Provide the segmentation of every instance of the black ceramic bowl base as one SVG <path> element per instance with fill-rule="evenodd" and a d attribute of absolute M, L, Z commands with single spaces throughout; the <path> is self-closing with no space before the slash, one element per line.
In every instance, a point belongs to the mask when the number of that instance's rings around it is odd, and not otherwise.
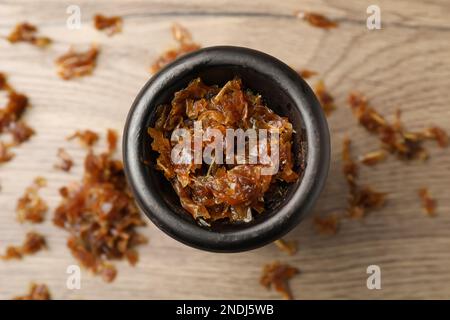
<path fill-rule="evenodd" d="M 234 252 L 252 249 L 276 240 L 295 227 L 310 210 L 325 182 L 329 164 L 329 141 L 327 124 L 320 106 L 311 89 L 291 68 L 273 57 L 257 51 L 245 48 L 221 47 L 206 48 L 178 59 L 151 78 L 138 95 L 130 111 L 124 131 L 123 144 L 125 171 L 133 193 L 140 208 L 159 228 L 174 238 L 188 245 L 201 249 L 219 252 Z M 293 148 L 296 159 L 295 168 L 298 172 L 306 165 L 305 169 L 300 180 L 286 186 L 286 191 L 283 196 L 270 203 L 263 213 L 254 215 L 255 219 L 249 223 L 232 223 L 220 221 L 212 224 L 211 228 L 201 227 L 181 206 L 179 200 L 171 185 L 154 166 L 158 154 L 150 149 L 151 139 L 147 132 L 147 128 L 154 125 L 156 106 L 170 102 L 175 92 L 185 88 L 189 82 L 199 76 L 206 84 L 223 86 L 226 82 L 236 77 L 241 77 L 244 87 L 262 96 L 267 106 L 280 115 L 288 117 L 295 130 Z M 307 143 L 301 144 L 303 138 Z"/>

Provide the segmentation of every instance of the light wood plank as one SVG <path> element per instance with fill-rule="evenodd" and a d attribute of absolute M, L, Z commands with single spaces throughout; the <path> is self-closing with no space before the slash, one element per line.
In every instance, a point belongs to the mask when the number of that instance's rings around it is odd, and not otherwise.
<path fill-rule="evenodd" d="M 450 4 L 446 1 L 381 1 L 383 30 L 370 32 L 365 28 L 366 8 L 372 1 L 263 1 L 122 1 L 77 1 L 82 8 L 83 29 L 71 31 L 65 27 L 65 10 L 71 1 L 0 1 L 0 34 L 5 36 L 16 22 L 26 20 L 38 24 L 42 32 L 56 40 L 49 50 L 39 50 L 22 44 L 13 46 L 0 39 L 0 70 L 9 74 L 12 84 L 31 98 L 33 106 L 26 118 L 37 129 L 37 135 L 29 142 L 17 149 L 14 161 L 0 167 L 0 251 L 9 243 L 19 243 L 30 226 L 16 224 L 14 210 L 17 198 L 37 174 L 49 178 L 49 186 L 42 191 L 53 209 L 59 201 L 57 189 L 69 181 L 79 179 L 84 151 L 75 144 L 65 142 L 65 137 L 77 128 L 96 128 L 103 133 L 109 127 L 121 130 L 128 110 L 136 94 L 149 77 L 148 67 L 157 54 L 172 44 L 169 28 L 172 22 L 180 22 L 191 30 L 196 40 L 205 46 L 224 44 L 247 46 L 267 52 L 296 67 L 306 67 L 318 71 L 337 100 L 338 109 L 329 119 L 332 136 L 332 164 L 327 186 L 314 210 L 316 214 L 339 209 L 345 205 L 346 190 L 341 171 L 340 149 L 342 137 L 347 133 L 354 139 L 355 153 L 362 153 L 377 148 L 377 141 L 356 125 L 346 104 L 347 92 L 356 89 L 365 92 L 384 115 L 391 115 L 398 106 L 404 111 L 404 121 L 414 130 L 434 123 L 450 131 L 449 87 L 450 83 Z M 237 254 L 214 254 L 191 249 L 169 238 L 150 224 L 143 232 L 150 237 L 150 244 L 140 249 L 140 261 L 135 268 L 119 262 L 119 276 L 113 284 L 107 284 L 83 271 L 82 290 L 72 291 L 66 289 L 66 266 L 75 262 L 65 246 L 67 233 L 54 227 L 49 220 L 35 228 L 48 236 L 50 250 L 17 262 L 0 262 L 0 298 L 5 299 L 25 292 L 30 281 L 47 282 L 55 298 L 77 298 L 136 299 L 159 298 L 191 299 L 278 298 L 278 294 L 263 290 L 258 282 L 262 265 L 274 259 L 288 262 L 300 268 L 303 273 L 292 281 L 294 296 L 299 299 L 346 298 L 450 298 L 450 234 L 450 200 L 448 189 L 450 178 L 450 156 L 448 150 L 441 150 L 430 142 L 431 160 L 426 164 L 404 164 L 392 159 L 376 168 L 362 168 L 362 179 L 389 193 L 389 203 L 384 210 L 372 214 L 363 221 L 344 221 L 338 236 L 326 237 L 315 234 L 310 219 L 306 220 L 287 237 L 299 240 L 299 253 L 291 258 L 269 246 L 250 252 Z M 56 78 L 53 60 L 71 45 L 85 46 L 97 42 L 102 50 L 97 69 L 92 77 L 66 82 Z M 295 9 L 315 10 L 336 18 L 341 23 L 339 28 L 328 32 L 311 27 L 291 16 Z M 91 16 L 97 12 L 125 16 L 124 33 L 110 38 L 92 29 Z M 422 214 L 416 190 L 424 184 L 439 201 L 438 217 L 431 219 Z M 52 169 L 57 149 L 63 145 L 74 157 L 77 164 L 69 175 Z M 382 291 L 366 289 L 366 269 L 371 263 L 382 267 Z"/>

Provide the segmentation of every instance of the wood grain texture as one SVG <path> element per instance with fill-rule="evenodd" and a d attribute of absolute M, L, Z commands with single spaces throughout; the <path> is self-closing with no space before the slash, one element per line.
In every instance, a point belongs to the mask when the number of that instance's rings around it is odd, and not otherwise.
<path fill-rule="evenodd" d="M 48 50 L 41 50 L 22 44 L 12 46 L 0 38 L 0 70 L 9 74 L 12 85 L 30 97 L 33 106 L 25 116 L 38 134 L 16 150 L 16 159 L 0 167 L 0 251 L 8 244 L 21 242 L 27 229 L 35 229 L 48 236 L 49 250 L 16 262 L 0 262 L 0 299 L 6 299 L 25 292 L 30 281 L 47 283 L 54 297 L 61 299 L 152 299 L 156 298 L 195 299 L 258 299 L 279 298 L 276 293 L 264 290 L 258 282 L 262 265 L 276 259 L 297 266 L 302 273 L 291 282 L 294 296 L 299 299 L 344 298 L 450 298 L 450 198 L 448 188 L 450 177 L 450 152 L 428 143 L 432 158 L 425 164 L 418 163 L 404 164 L 392 158 L 376 167 L 362 169 L 362 180 L 389 194 L 389 204 L 382 210 L 371 214 L 362 221 L 345 220 L 337 236 L 320 236 L 315 233 L 309 218 L 286 237 L 299 241 L 299 252 L 290 258 L 272 245 L 250 252 L 237 254 L 214 254 L 191 249 L 169 238 L 150 224 L 144 231 L 151 241 L 140 249 L 140 263 L 134 268 L 120 262 L 118 278 L 111 285 L 83 271 L 82 290 L 66 290 L 66 267 L 75 262 L 66 248 L 66 233 L 52 225 L 50 218 L 40 226 L 19 225 L 15 218 L 16 200 L 37 174 L 45 176 L 50 184 L 41 192 L 53 209 L 59 201 L 57 188 L 80 177 L 84 152 L 77 144 L 64 141 L 67 135 L 79 128 L 96 128 L 103 133 L 108 128 L 122 129 L 127 112 L 136 94 L 149 77 L 148 68 L 158 54 L 172 44 L 169 28 L 172 22 L 178 22 L 189 28 L 198 42 L 205 46 L 224 44 L 246 46 L 267 52 L 294 66 L 317 70 L 336 99 L 338 110 L 328 118 L 332 136 L 332 164 L 327 186 L 316 206 L 314 214 L 325 213 L 345 207 L 346 185 L 341 173 L 341 140 L 346 133 L 353 138 L 355 154 L 377 149 L 378 141 L 357 125 L 346 103 L 347 92 L 356 89 L 367 94 L 378 110 L 389 117 L 397 107 L 404 111 L 403 121 L 413 130 L 435 123 L 450 132 L 450 3 L 445 0 L 420 0 L 378 1 L 382 11 L 382 30 L 368 32 L 365 23 L 368 0 L 278 1 L 262 0 L 245 2 L 236 0 L 199 1 L 126 1 L 122 0 L 94 1 L 79 0 L 83 23 L 82 30 L 68 30 L 65 25 L 67 7 L 73 1 L 0 0 L 0 35 L 6 35 L 17 22 L 25 20 L 38 24 L 42 32 L 56 41 Z M 101 46 L 101 54 L 93 76 L 65 83 L 56 76 L 53 60 L 72 44 L 82 47 L 94 42 Z M 124 19 L 124 32 L 110 38 L 92 28 L 91 17 L 97 12 L 122 15 Z M 291 16 L 295 9 L 315 10 L 335 19 L 341 24 L 338 29 L 327 31 L 313 28 Z M 438 200 L 438 215 L 434 218 L 425 217 L 415 190 L 426 185 Z M 57 148 L 62 146 L 76 159 L 76 165 L 69 175 L 53 170 Z M 366 285 L 366 267 L 373 263 L 382 268 L 382 290 L 367 290 Z"/>

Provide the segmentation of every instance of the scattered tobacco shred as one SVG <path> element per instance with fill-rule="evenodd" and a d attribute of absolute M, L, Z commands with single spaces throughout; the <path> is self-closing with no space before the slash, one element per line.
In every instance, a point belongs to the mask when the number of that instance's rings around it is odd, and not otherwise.
<path fill-rule="evenodd" d="M 29 106 L 28 98 L 23 94 L 17 92 L 7 81 L 6 75 L 0 72 L 0 91 L 2 90 L 7 91 L 8 100 L 5 107 L 0 108 L 0 134 L 9 134 L 12 138 L 12 142 L 5 143 L 4 141 L 0 141 L 0 163 L 6 162 L 12 159 L 13 155 L 9 150 L 12 146 L 16 146 L 26 141 L 34 134 L 34 130 L 27 125 L 23 120 L 22 117 Z"/>
<path fill-rule="evenodd" d="M 57 153 L 58 161 L 54 166 L 57 169 L 64 170 L 62 171 L 69 172 L 73 165 L 74 164 L 72 159 L 65 149 L 61 148 L 59 148 Z"/>
<path fill-rule="evenodd" d="M 45 186 L 46 182 L 44 178 L 37 177 L 31 186 L 26 189 L 24 195 L 18 199 L 16 209 L 18 220 L 21 223 L 26 222 L 39 223 L 43 222 L 45 213 L 48 211 L 48 206 L 46 202 L 39 196 L 38 191 L 40 188 Z"/>
<path fill-rule="evenodd" d="M 23 296 L 19 296 L 12 299 L 14 300 L 51 300 L 51 295 L 47 285 L 43 284 L 39 284 L 31 283 L 29 293 Z"/>
<path fill-rule="evenodd" d="M 352 158 L 350 152 L 350 148 L 351 140 L 346 137 L 343 141 L 343 149 L 342 153 L 343 167 L 343 172 L 348 185 L 349 185 L 350 189 L 354 189 L 356 186 L 356 180 L 358 175 L 358 171 L 359 169 L 357 164 Z"/>
<path fill-rule="evenodd" d="M 273 262 L 264 266 L 260 280 L 261 285 L 268 289 L 272 288 L 281 294 L 284 299 L 288 300 L 292 300 L 293 298 L 288 285 L 288 281 L 297 274 L 300 272 L 297 268 L 290 266 L 286 264 L 282 264 L 277 261 Z"/>
<path fill-rule="evenodd" d="M 38 28 L 34 25 L 27 22 L 23 22 L 18 24 L 17 24 L 13 30 L 7 38 L 10 43 L 27 42 L 41 48 L 48 46 L 52 42 L 50 38 L 41 36 L 37 36 Z"/>
<path fill-rule="evenodd" d="M 428 127 L 430 128 L 426 128 L 423 132 L 423 136 L 428 139 L 436 140 L 436 141 L 441 148 L 445 148 L 448 147 L 449 143 L 449 138 L 447 134 L 442 128 L 436 127 Z"/>
<path fill-rule="evenodd" d="M 116 152 L 114 151 L 118 148 L 117 147 L 118 136 L 116 131 L 111 129 L 108 129 L 107 132 L 107 136 L 108 152 L 111 153 Z"/>
<path fill-rule="evenodd" d="M 6 260 L 17 259 L 21 259 L 25 255 L 30 255 L 35 253 L 47 247 L 45 238 L 40 234 L 36 232 L 32 231 L 26 234 L 26 238 L 21 246 L 8 246 L 4 255 L 0 256 L 1 259 Z"/>
<path fill-rule="evenodd" d="M 41 250 L 42 249 L 47 247 L 45 237 L 35 232 L 30 232 L 26 234 L 26 237 L 25 241 L 22 246 L 22 254 L 26 255 L 33 254 Z"/>
<path fill-rule="evenodd" d="M 189 31 L 184 27 L 176 23 L 172 25 L 172 35 L 174 39 L 178 43 L 177 47 L 168 50 L 161 54 L 152 65 L 150 68 L 150 72 L 153 74 L 157 72 L 166 65 L 172 62 L 181 56 L 187 53 L 195 51 L 201 48 L 201 46 L 193 41 L 192 37 Z"/>
<path fill-rule="evenodd" d="M 359 159 L 362 164 L 370 166 L 373 166 L 385 160 L 386 158 L 386 152 L 383 150 L 376 150 L 378 151 L 373 151 L 365 154 L 360 157 L 360 159 Z"/>
<path fill-rule="evenodd" d="M 11 126 L 16 122 L 20 120 L 24 112 L 29 105 L 28 98 L 24 95 L 16 92 L 12 89 L 8 89 L 8 102 L 4 108 L 0 109 L 0 132 L 10 132 Z"/>
<path fill-rule="evenodd" d="M 38 187 L 45 187 L 47 186 L 47 182 L 46 178 L 39 176 L 34 179 L 34 184 Z"/>
<path fill-rule="evenodd" d="M 357 92 L 354 92 L 349 95 L 348 101 L 353 113 L 361 125 L 366 128 L 370 132 L 377 133 L 383 129 L 383 128 L 388 127 L 387 122 L 384 117 L 380 115 L 377 111 L 368 105 L 368 102 L 366 97 Z"/>
<path fill-rule="evenodd" d="M 350 194 L 350 200 L 349 216 L 352 218 L 356 218 L 358 219 L 364 217 L 366 213 L 372 210 L 381 208 L 385 205 L 386 199 L 386 193 L 379 192 L 369 186 L 362 186 Z"/>
<path fill-rule="evenodd" d="M 337 233 L 339 228 L 340 222 L 340 216 L 337 214 L 331 214 L 325 217 L 315 217 L 313 221 L 315 226 L 317 233 L 327 235 L 333 235 Z"/>
<path fill-rule="evenodd" d="M 9 132 L 12 136 L 13 140 L 13 145 L 18 145 L 28 140 L 31 136 L 35 134 L 35 131 L 30 127 L 23 121 L 18 121 L 20 122 L 12 122 L 8 128 Z"/>
<path fill-rule="evenodd" d="M 99 271 L 99 273 L 104 281 L 109 283 L 110 282 L 111 282 L 116 278 L 117 274 L 117 270 L 114 265 L 108 263 L 104 263 L 100 266 Z M 131 263 L 130 261 L 130 265 L 134 265 Z"/>
<path fill-rule="evenodd" d="M 157 110 L 157 119 L 154 128 L 148 128 L 148 132 L 153 140 L 150 148 L 160 154 L 156 161 L 156 166 L 171 183 L 180 200 L 182 207 L 200 223 L 225 219 L 234 222 L 250 222 L 255 214 L 263 213 L 265 206 L 265 197 L 269 196 L 268 188 L 278 186 L 279 182 L 290 183 L 299 180 L 299 174 L 294 171 L 294 158 L 292 148 L 293 127 L 288 118 L 277 115 L 263 103 L 262 97 L 244 89 L 240 79 L 236 78 L 228 82 L 222 87 L 206 85 L 198 78 L 190 82 L 186 88 L 176 92 L 170 105 L 160 105 Z M 234 129 L 239 128 L 245 131 L 249 128 L 258 129 L 270 128 L 279 130 L 279 171 L 273 175 L 263 175 L 263 164 L 249 164 L 248 155 L 244 164 L 213 164 L 195 164 L 193 155 L 187 164 L 174 164 L 171 158 L 171 150 L 178 142 L 169 140 L 175 128 L 183 128 L 193 133 L 195 120 L 202 121 L 203 128 L 217 129 L 224 133 L 228 128 Z M 226 156 L 226 148 L 222 148 L 224 152 L 224 160 Z M 202 145 L 202 155 L 206 147 Z"/>
<path fill-rule="evenodd" d="M 366 213 L 372 210 L 381 208 L 385 205 L 386 199 L 386 194 L 377 191 L 366 185 L 362 186 L 357 183 L 358 173 L 358 166 L 351 156 L 350 149 L 351 140 L 346 137 L 343 141 L 343 149 L 342 153 L 343 161 L 343 172 L 349 187 L 348 205 L 348 209 L 347 209 L 349 217 L 354 218 L 360 218 L 364 217 Z"/>
<path fill-rule="evenodd" d="M 424 140 L 436 140 L 441 147 L 448 147 L 448 135 L 444 130 L 438 127 L 430 127 L 418 132 L 407 131 L 401 121 L 401 114 L 398 109 L 395 115 L 395 120 L 391 123 L 387 120 L 372 107 L 369 105 L 366 97 L 359 93 L 350 93 L 348 100 L 354 115 L 360 124 L 368 131 L 378 136 L 381 143 L 382 148 L 392 154 L 395 154 L 400 160 L 410 160 L 414 159 L 425 160 L 428 158 L 428 154 L 423 145 Z"/>
<path fill-rule="evenodd" d="M 90 130 L 79 130 L 67 138 L 68 140 L 72 140 L 76 138 L 80 141 L 82 145 L 89 148 L 93 146 L 99 139 L 99 135 L 95 132 Z"/>
<path fill-rule="evenodd" d="M 7 79 L 5 74 L 0 72 L 0 90 L 9 90 L 9 86 L 7 82 Z"/>
<path fill-rule="evenodd" d="M 328 29 L 335 28 L 338 26 L 337 22 L 332 21 L 323 15 L 321 14 L 310 12 L 299 10 L 294 13 L 294 14 L 297 18 L 302 19 L 308 22 L 312 26 L 324 29 Z"/>
<path fill-rule="evenodd" d="M 317 72 L 312 70 L 306 69 L 302 69 L 297 71 L 297 73 L 304 79 L 308 79 L 318 74 Z"/>
<path fill-rule="evenodd" d="M 1 259 L 5 260 L 20 259 L 22 258 L 22 254 L 21 247 L 13 246 L 8 246 L 6 249 L 5 254 L 1 256 L 0 257 Z"/>
<path fill-rule="evenodd" d="M 0 163 L 2 163 L 10 161 L 14 156 L 15 155 L 10 152 L 10 147 L 7 145 L 2 141 L 0 141 Z"/>
<path fill-rule="evenodd" d="M 281 239 L 274 241 L 275 245 L 282 251 L 287 253 L 289 255 L 294 255 L 297 251 L 297 242 L 295 241 L 286 241 L 282 239 Z"/>
<path fill-rule="evenodd" d="M 330 93 L 326 90 L 324 82 L 321 80 L 316 83 L 316 84 L 314 88 L 315 93 L 327 117 L 328 116 L 336 109 L 336 107 L 334 102 L 334 98 L 329 94 Z"/>
<path fill-rule="evenodd" d="M 436 200 L 432 198 L 429 192 L 428 188 L 425 188 L 425 187 L 418 190 L 418 194 L 422 202 L 422 206 L 425 213 L 429 216 L 435 216 L 436 214 Z"/>
<path fill-rule="evenodd" d="M 62 79 L 66 80 L 91 74 L 95 68 L 99 50 L 96 45 L 92 45 L 90 49 L 84 52 L 80 52 L 74 51 L 72 47 L 67 53 L 61 56 L 55 61 L 57 68 L 57 73 Z"/>
<path fill-rule="evenodd" d="M 107 17 L 101 14 L 96 14 L 94 17 L 94 25 L 97 30 L 102 30 L 106 31 L 107 35 L 111 36 L 122 31 L 123 21 L 122 17 L 116 16 Z"/>
<path fill-rule="evenodd" d="M 108 261 L 126 258 L 132 266 L 139 259 L 134 247 L 147 242 L 146 238 L 137 232 L 136 228 L 145 225 L 131 195 L 126 182 L 122 162 L 111 158 L 111 152 L 96 154 L 90 149 L 85 159 L 83 180 L 77 183 L 73 183 L 60 189 L 61 201 L 55 211 L 53 220 L 54 224 L 66 230 L 70 233 L 67 244 L 73 256 L 86 268 L 99 275 L 107 282 L 114 280 L 117 272 L 114 266 Z"/>

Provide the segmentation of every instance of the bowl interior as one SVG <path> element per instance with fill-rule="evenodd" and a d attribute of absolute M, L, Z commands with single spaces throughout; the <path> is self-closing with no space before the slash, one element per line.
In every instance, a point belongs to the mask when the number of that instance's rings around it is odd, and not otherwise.
<path fill-rule="evenodd" d="M 179 199 L 172 187 L 160 171 L 156 170 L 154 165 L 158 156 L 156 152 L 152 151 L 150 146 L 152 139 L 146 132 L 146 128 L 154 125 L 156 118 L 155 110 L 158 105 L 170 103 L 175 92 L 186 87 L 189 82 L 197 77 L 201 78 L 203 82 L 209 85 L 217 85 L 222 86 L 228 81 L 237 76 L 241 78 L 245 89 L 249 89 L 256 93 L 261 94 L 267 106 L 279 115 L 288 117 L 294 128 L 293 143 L 293 151 L 295 162 L 295 171 L 299 173 L 303 172 L 306 165 L 306 154 L 307 150 L 306 133 L 301 115 L 288 92 L 281 87 L 275 78 L 271 78 L 253 69 L 241 66 L 231 65 L 216 65 L 212 66 L 205 65 L 197 67 L 182 78 L 178 78 L 170 85 L 159 91 L 157 97 L 148 106 L 149 112 L 141 138 L 141 153 L 143 160 L 149 164 L 144 169 L 148 177 L 148 185 L 165 203 L 177 217 L 200 228 L 188 212 L 181 207 Z M 249 223 L 232 223 L 225 221 L 217 221 L 212 224 L 210 230 L 216 232 L 225 232 L 233 230 L 249 228 L 276 214 L 277 211 L 286 204 L 300 184 L 301 178 L 296 182 L 291 184 L 283 183 L 277 183 L 277 190 L 269 190 L 265 199 L 266 207 L 263 213 L 254 215 L 255 219 Z"/>

